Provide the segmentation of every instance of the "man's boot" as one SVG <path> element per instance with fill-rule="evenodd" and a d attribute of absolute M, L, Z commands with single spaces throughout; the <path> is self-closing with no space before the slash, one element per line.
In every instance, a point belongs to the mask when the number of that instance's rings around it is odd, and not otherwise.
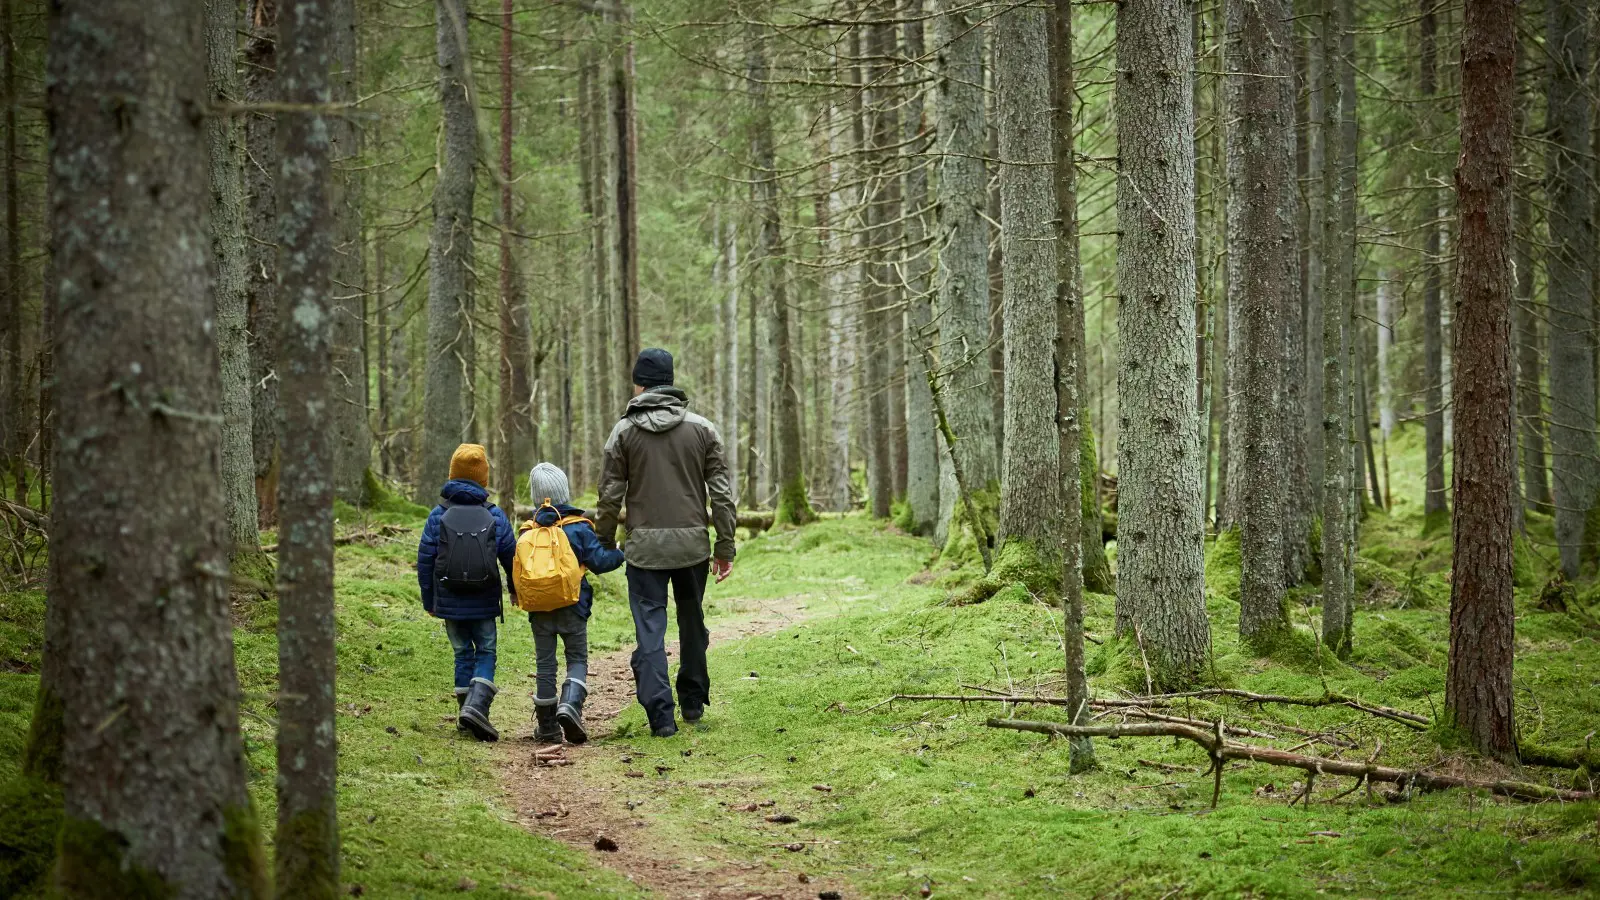
<path fill-rule="evenodd" d="M 458 714 L 456 727 L 459 732 L 467 732 L 468 730 L 462 722 L 460 718 L 460 713 L 470 692 L 468 688 L 454 688 L 454 694 L 458 709 Z"/>
<path fill-rule="evenodd" d="M 587 740 L 587 734 L 582 723 L 582 711 L 587 692 L 585 683 L 568 678 L 564 684 L 562 698 L 556 712 L 556 719 L 567 741 L 573 744 L 584 744 Z"/>
<path fill-rule="evenodd" d="M 463 705 L 458 721 L 480 741 L 498 741 L 498 732 L 489 720 L 490 709 L 497 689 L 493 682 L 482 678 L 474 678 L 471 682 L 468 696 Z"/>
<path fill-rule="evenodd" d="M 551 744 L 560 744 L 563 740 L 563 731 L 557 720 L 557 697 L 541 698 L 536 696 L 534 700 L 535 708 L 536 727 L 534 738 L 536 742 Z"/>

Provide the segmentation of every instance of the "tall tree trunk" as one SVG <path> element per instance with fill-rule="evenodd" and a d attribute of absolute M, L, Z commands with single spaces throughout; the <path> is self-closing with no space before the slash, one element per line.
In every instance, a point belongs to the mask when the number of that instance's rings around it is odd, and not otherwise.
<path fill-rule="evenodd" d="M 790 327 L 787 274 L 784 270 L 784 249 L 781 227 L 780 197 L 771 107 L 768 92 L 769 73 L 761 25 L 750 25 L 748 55 L 749 88 L 755 117 L 752 147 L 759 183 L 762 261 L 772 295 L 773 329 L 776 337 L 774 401 L 777 496 L 774 522 L 802 526 L 815 518 L 807 496 L 801 426 L 804 404 L 795 358 L 795 340 Z"/>
<path fill-rule="evenodd" d="M 1287 0 L 1237 1 L 1227 4 L 1226 61 L 1230 113 L 1235 124 L 1228 130 L 1229 234 L 1230 293 L 1239 299 L 1234 342 L 1243 350 L 1239 362 L 1241 393 L 1236 408 L 1242 441 L 1235 456 L 1243 473 L 1234 503 L 1241 530 L 1240 636 L 1258 651 L 1270 649 L 1287 631 L 1283 543 L 1287 469 L 1283 441 L 1284 320 L 1296 287 L 1290 281 L 1294 228 L 1290 205 L 1283 197 L 1293 191 L 1294 163 L 1290 142 L 1294 122 L 1292 96 L 1280 83 L 1292 78 L 1291 11 Z"/>
<path fill-rule="evenodd" d="M 1425 408 L 1425 529 L 1431 530 L 1445 523 L 1447 510 L 1444 474 L 1445 432 L 1444 387 L 1444 338 L 1442 301 L 1441 218 L 1443 214 L 1435 183 L 1436 175 L 1430 168 L 1424 168 L 1423 203 L 1424 290 L 1423 301 Z M 1433 98 L 1437 92 L 1437 10 L 1442 0 L 1421 0 L 1421 15 L 1419 20 L 1421 64 L 1419 86 L 1424 103 L 1421 118 L 1425 139 L 1431 139 L 1437 118 Z"/>
<path fill-rule="evenodd" d="M 830 432 L 826 438 L 822 484 L 823 507 L 834 512 L 849 511 L 851 504 L 851 425 L 854 415 L 855 331 L 857 286 L 849 278 L 850 265 L 845 259 L 848 249 L 854 246 L 855 235 L 846 233 L 844 182 L 846 174 L 842 164 L 835 161 L 842 158 L 838 107 L 828 106 L 824 112 L 825 160 L 823 174 L 827 188 L 826 202 L 819 207 L 827 219 L 819 224 L 827 268 L 827 328 Z"/>
<path fill-rule="evenodd" d="M 4 174 L 5 234 L 3 240 L 6 256 L 4 264 L 5 346 L 4 395 L 8 412 L 0 418 L 0 427 L 6 428 L 6 434 L 0 434 L 0 447 L 6 446 L 13 492 L 17 502 L 28 506 L 27 452 L 30 423 L 26 412 L 26 382 L 23 363 L 23 312 L 17 145 L 18 97 L 15 58 L 19 41 L 15 32 L 15 18 L 11 0 L 5 0 L 0 7 L 0 27 L 4 28 L 4 45 L 0 50 L 4 95 Z"/>
<path fill-rule="evenodd" d="M 372 237 L 374 279 L 373 300 L 376 312 L 376 345 L 378 354 L 376 378 L 378 419 L 377 434 L 380 476 L 386 479 L 391 478 L 394 472 L 393 457 L 391 450 L 391 401 L 392 383 L 389 358 L 391 337 L 388 315 L 387 268 L 386 242 L 373 228 Z"/>
<path fill-rule="evenodd" d="M 900 132 L 895 92 L 883 84 L 893 78 L 893 61 L 898 44 L 895 25 L 884 22 L 868 26 L 868 57 L 875 61 L 868 93 L 868 114 L 871 122 L 869 155 L 873 187 L 868 213 L 868 257 L 872 266 L 867 286 L 865 317 L 866 387 L 868 393 L 868 489 L 872 516 L 888 518 L 895 493 L 894 425 L 892 381 L 899 376 L 892 367 L 890 341 L 897 333 L 890 325 L 890 317 L 898 313 L 894 255 L 899 253 L 901 197 L 898 175 Z M 871 6 L 885 19 L 892 18 L 894 3 L 882 0 Z"/>
<path fill-rule="evenodd" d="M 1533 183 L 1525 175 L 1516 181 L 1521 190 L 1521 197 L 1514 196 L 1515 220 L 1514 230 L 1516 285 L 1514 316 L 1518 370 L 1517 414 L 1520 423 L 1523 494 L 1525 506 L 1548 514 L 1553 512 L 1545 444 L 1544 352 L 1540 323 L 1548 314 L 1538 307 L 1535 298 L 1536 265 L 1533 248 Z"/>
<path fill-rule="evenodd" d="M 1189 683 L 1199 674 L 1209 654 L 1210 637 L 1204 602 L 1201 456 L 1193 395 L 1195 333 L 1191 296 L 1195 279 L 1192 79 L 1193 47 L 1188 18 L 1179 0 L 1152 0 L 1118 6 L 1116 37 L 1118 68 L 1114 112 L 1119 134 L 1117 204 L 1119 227 L 1117 271 L 1121 296 L 1118 388 L 1124 412 L 1119 439 L 1119 540 L 1117 616 L 1119 634 L 1131 631 L 1148 655 L 1158 684 L 1169 687 Z"/>
<path fill-rule="evenodd" d="M 584 290 L 582 324 L 584 452 L 581 457 L 583 477 L 578 482 L 592 487 L 598 485 L 601 469 L 600 455 L 608 433 L 608 420 L 621 411 L 612 409 L 609 388 L 603 380 L 611 358 L 606 346 L 606 274 L 608 270 L 601 183 L 603 179 L 603 143 L 597 121 L 598 69 L 592 46 L 581 51 L 578 75 L 579 164 L 582 208 L 586 223 L 588 264 L 584 268 Z"/>
<path fill-rule="evenodd" d="M 472 254 L 474 175 L 476 167 L 477 129 L 470 81 L 465 0 L 437 0 L 436 41 L 443 137 L 433 201 L 434 222 L 429 247 L 428 331 L 423 413 L 423 451 L 416 493 L 417 502 L 431 503 L 439 481 L 448 472 L 450 455 L 463 438 L 466 372 L 470 367 L 468 336 L 471 295 L 468 267 Z"/>
<path fill-rule="evenodd" d="M 336 790 L 337 748 L 335 734 L 335 631 L 333 597 L 333 504 L 337 483 L 327 478 L 341 450 L 335 439 L 340 415 L 335 398 L 348 395 L 336 384 L 334 335 L 338 328 L 338 240 L 345 236 L 335 205 L 340 177 L 333 171 L 337 130 L 319 113 L 288 113 L 279 121 L 279 244 L 283 463 L 279 485 L 278 650 L 279 662 L 277 824 L 275 844 L 276 890 L 281 898 L 332 898 L 340 893 Z M 339 55 L 339 0 L 300 0 L 293 14 L 279 17 L 279 79 L 285 104 L 328 104 L 337 91 Z"/>
<path fill-rule="evenodd" d="M 1398 276 L 1394 271 L 1385 269 L 1380 271 L 1380 278 L 1376 291 L 1376 358 L 1378 389 L 1378 415 L 1380 436 L 1385 443 L 1391 437 L 1397 421 L 1392 373 L 1392 362 L 1395 312 L 1393 294 L 1393 285 Z"/>
<path fill-rule="evenodd" d="M 1593 241 L 1593 198 L 1584 164 L 1592 115 L 1586 85 L 1591 63 L 1585 16 L 1589 5 L 1581 0 L 1548 0 L 1545 50 L 1549 54 L 1548 77 L 1545 184 L 1550 248 L 1546 260 L 1550 366 L 1550 431 L 1556 528 L 1562 570 L 1569 579 L 1578 576 L 1586 513 L 1593 502 L 1596 411 L 1593 335 L 1594 315 L 1591 276 Z"/>
<path fill-rule="evenodd" d="M 617 297 L 620 323 L 616 343 L 618 372 L 630 372 L 635 358 L 640 350 L 638 195 L 637 157 L 638 153 L 635 100 L 635 52 L 631 33 L 632 13 L 628 3 L 617 3 L 614 14 L 619 46 L 613 50 L 612 91 L 612 125 L 615 150 L 615 228 L 618 289 Z"/>
<path fill-rule="evenodd" d="M 251 375 L 246 290 L 246 235 L 244 230 L 243 135 L 240 120 L 228 114 L 208 117 L 207 130 L 211 194 L 211 245 L 217 268 L 214 290 L 222 391 L 222 477 L 225 515 L 236 561 L 240 554 L 251 555 L 259 550 L 259 530 L 252 447 Z M 206 0 L 206 30 L 209 94 L 218 105 L 236 104 L 242 100 L 237 65 L 237 4 L 232 0 Z"/>
<path fill-rule="evenodd" d="M 1061 509 L 1060 539 L 1062 551 L 1063 660 L 1069 723 L 1087 722 L 1088 685 L 1085 667 L 1084 637 L 1085 537 L 1083 533 L 1084 506 L 1094 495 L 1085 489 L 1083 474 L 1084 447 L 1093 445 L 1083 425 L 1087 418 L 1084 314 L 1077 215 L 1077 180 L 1074 148 L 1075 82 L 1071 0 L 1056 0 L 1049 13 L 1049 65 L 1052 109 L 1051 149 L 1055 163 L 1051 171 L 1058 214 L 1055 224 L 1056 265 L 1054 355 L 1055 371 L 1055 420 L 1058 427 L 1058 468 Z M 1095 767 L 1093 744 L 1088 738 L 1070 740 L 1070 771 L 1080 774 Z M 1096 549 L 1101 549 L 1101 535 L 1093 535 Z"/>
<path fill-rule="evenodd" d="M 1323 641 L 1342 657 L 1349 654 L 1352 629 L 1352 598 L 1348 582 L 1351 562 L 1352 455 L 1350 427 L 1352 401 L 1350 370 L 1350 306 L 1354 284 L 1353 196 L 1346 196 L 1354 184 L 1354 95 L 1347 91 L 1345 74 L 1354 64 L 1342 43 L 1349 26 L 1345 0 L 1324 0 L 1322 13 L 1324 134 L 1332 144 L 1324 154 L 1323 187 L 1331 220 L 1324 232 L 1323 260 L 1325 289 L 1323 298 L 1324 480 L 1322 503 L 1322 559 Z"/>
<path fill-rule="evenodd" d="M 924 114 L 925 91 L 920 87 L 912 87 L 906 103 L 904 163 L 905 175 L 906 317 L 903 372 L 906 400 L 906 501 L 913 533 L 930 536 L 936 531 L 939 513 L 939 463 L 931 391 L 928 385 L 924 349 L 933 342 L 932 271 L 933 249 L 928 236 L 928 127 Z M 904 32 L 905 58 L 919 61 L 925 52 L 922 0 L 910 0 Z"/>
<path fill-rule="evenodd" d="M 726 326 L 723 336 L 725 364 L 721 373 L 723 405 L 720 424 L 724 430 L 726 443 L 735 449 L 729 456 L 729 480 L 737 495 L 740 484 L 740 455 L 738 451 L 740 427 L 740 382 L 739 303 L 742 274 L 738 254 L 738 237 L 736 224 L 730 217 L 725 226 L 724 250 L 725 254 L 724 270 L 727 281 L 725 293 L 719 300 L 723 307 Z"/>
<path fill-rule="evenodd" d="M 222 509 L 219 360 L 210 323 L 213 315 L 206 135 L 205 9 L 202 0 L 62 0 L 51 5 L 47 100 L 52 129 L 49 164 L 62 178 L 52 198 L 60 364 L 56 372 L 57 494 L 49 562 L 51 603 L 63 605 L 67 655 L 58 683 L 64 715 L 62 774 L 66 817 L 57 844 L 56 889 L 65 896 L 265 897 L 269 890 L 264 856 L 246 782 L 227 594 L 229 535 L 224 516 L 195 513 Z"/>
<path fill-rule="evenodd" d="M 1285 95 L 1279 100 L 1285 121 L 1291 183 L 1288 189 L 1279 193 L 1281 222 L 1287 227 L 1287 252 L 1280 258 L 1286 270 L 1281 321 L 1284 335 L 1282 356 L 1283 414 L 1279 423 L 1285 455 L 1285 504 L 1282 518 L 1284 533 L 1282 542 L 1285 585 L 1300 583 L 1309 562 L 1309 538 L 1313 520 L 1313 493 L 1310 488 L 1305 423 L 1308 390 L 1305 381 L 1307 330 L 1302 272 L 1305 256 L 1300 187 L 1306 158 L 1299 138 L 1298 111 L 1300 65 L 1296 56 L 1303 46 L 1295 37 L 1295 25 L 1292 17 L 1281 38 L 1287 42 L 1285 77 L 1278 79 L 1278 89 Z M 1294 16 L 1294 1 L 1290 0 L 1284 7 L 1286 15 Z"/>
<path fill-rule="evenodd" d="M 1327 294 L 1325 251 L 1326 247 L 1328 186 L 1325 182 L 1329 132 L 1326 128 L 1329 98 L 1325 91 L 1328 67 L 1321 31 L 1321 18 L 1328 0 L 1299 0 L 1303 16 L 1310 20 L 1311 26 L 1305 39 L 1307 111 L 1307 176 L 1304 187 L 1307 215 L 1305 283 L 1306 287 L 1304 376 L 1306 401 L 1305 430 L 1307 478 L 1311 494 L 1311 507 L 1320 515 L 1326 471 L 1324 384 L 1324 305 Z"/>
<path fill-rule="evenodd" d="M 522 323 L 526 317 L 513 275 L 513 172 L 512 155 L 514 88 L 512 64 L 513 52 L 513 0 L 502 0 L 499 66 L 500 84 L 499 148 L 499 333 L 499 379 L 497 420 L 493 430 L 503 436 L 500 464 L 497 468 L 497 488 L 503 507 L 514 506 L 516 477 L 520 465 L 528 457 L 528 441 L 533 412 L 529 406 L 531 390 L 527 369 L 528 347 Z"/>
<path fill-rule="evenodd" d="M 334 447 L 332 466 L 336 497 L 358 507 L 366 502 L 366 472 L 370 465 L 372 436 L 367 414 L 367 394 L 365 304 L 366 265 L 362 237 L 361 174 L 360 169 L 361 135 L 356 117 L 342 116 L 327 119 L 331 131 L 334 174 L 330 197 L 336 234 L 333 278 L 331 399 Z M 330 0 L 332 40 L 332 95 L 334 102 L 354 103 L 358 94 L 355 0 Z"/>
<path fill-rule="evenodd" d="M 959 0 L 939 0 L 938 45 L 944 48 L 936 107 L 938 127 L 938 245 L 941 249 L 936 318 L 939 328 L 937 355 L 942 371 L 943 401 L 955 441 L 952 449 L 982 515 L 991 515 L 1000 477 L 993 412 L 993 389 L 988 357 L 989 309 L 987 262 L 989 227 L 983 213 L 987 200 L 982 59 L 983 42 L 977 12 Z M 989 529 L 955 514 L 962 508 L 952 462 L 947 454 L 941 461 L 941 530 L 947 534 L 946 549 L 974 546 Z"/>
<path fill-rule="evenodd" d="M 1022 583 L 1032 592 L 1048 596 L 1059 591 L 1063 537 L 1059 471 L 1060 431 L 1056 418 L 1055 336 L 1057 331 L 1057 201 L 1051 167 L 1041 164 L 1053 158 L 1047 16 L 1041 7 L 1017 7 L 997 17 L 996 107 L 1000 137 L 999 173 L 1003 226 L 1003 301 L 1005 341 L 1005 429 L 999 514 L 999 551 L 994 575 Z"/>
<path fill-rule="evenodd" d="M 1363 474 L 1361 484 L 1366 486 L 1373 505 L 1379 509 L 1385 508 L 1372 435 L 1372 418 L 1367 373 L 1368 365 L 1366 353 L 1369 343 L 1357 323 L 1352 322 L 1352 364 L 1356 385 L 1357 408 L 1356 425 L 1360 429 L 1358 454 L 1363 460 L 1357 467 Z M 1355 501 L 1357 512 L 1364 502 L 1358 485 Z"/>
<path fill-rule="evenodd" d="M 1462 48 L 1461 156 L 1456 175 L 1460 222 L 1455 382 L 1454 548 L 1446 702 L 1447 715 L 1481 753 L 1510 762 L 1517 758 L 1513 712 L 1513 538 L 1515 475 L 1511 341 L 1513 274 L 1511 262 L 1512 230 L 1516 32 L 1509 24 L 1515 21 L 1515 4 L 1507 0 L 1466 0 Z"/>
<path fill-rule="evenodd" d="M 259 526 L 275 527 L 279 454 L 278 450 L 279 384 L 277 373 L 278 330 L 276 288 L 276 229 L 277 203 L 274 183 L 277 169 L 276 124 L 272 114 L 251 111 L 244 119 L 246 161 L 244 168 L 246 207 L 246 283 L 252 374 L 252 447 Z M 278 0 L 247 0 L 243 74 L 244 101 L 257 107 L 276 99 L 276 29 Z"/>

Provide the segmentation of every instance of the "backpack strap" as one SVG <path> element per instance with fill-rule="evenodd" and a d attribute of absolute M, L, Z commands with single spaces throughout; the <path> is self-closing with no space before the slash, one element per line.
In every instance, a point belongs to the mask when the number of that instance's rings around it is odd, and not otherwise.
<path fill-rule="evenodd" d="M 595 527 L 593 522 L 585 516 L 579 515 L 572 515 L 563 517 L 557 521 L 556 526 L 565 526 L 571 524 L 581 523 L 588 524 L 592 530 Z"/>

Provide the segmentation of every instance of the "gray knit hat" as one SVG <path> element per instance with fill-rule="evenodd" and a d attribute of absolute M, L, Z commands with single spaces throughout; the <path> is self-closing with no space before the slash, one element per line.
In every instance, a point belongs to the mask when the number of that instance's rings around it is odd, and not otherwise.
<path fill-rule="evenodd" d="M 569 482 L 566 474 L 557 466 L 548 462 L 541 462 L 532 468 L 529 474 L 529 487 L 532 502 L 537 505 L 542 503 L 547 498 L 554 504 L 568 504 L 571 500 Z"/>

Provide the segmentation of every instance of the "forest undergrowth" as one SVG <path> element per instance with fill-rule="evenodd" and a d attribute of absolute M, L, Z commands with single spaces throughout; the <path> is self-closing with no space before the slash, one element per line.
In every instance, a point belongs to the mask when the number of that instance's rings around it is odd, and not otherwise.
<path fill-rule="evenodd" d="M 746 539 L 735 578 L 709 592 L 709 617 L 728 618 L 741 603 L 802 598 L 845 610 L 772 633 L 712 647 L 713 703 L 704 722 L 648 749 L 670 759 L 656 775 L 628 778 L 645 719 L 634 705 L 588 750 L 595 789 L 617 792 L 649 817 L 655 838 L 848 883 L 866 896 L 1269 896 L 1516 893 L 1589 894 L 1600 889 L 1600 805 L 1514 802 L 1467 790 L 1413 795 L 1399 803 L 1356 789 L 1351 779 L 1317 778 L 1307 799 L 1299 770 L 1233 763 L 1225 771 L 1215 809 L 1205 753 L 1190 744 L 1155 737 L 1096 741 L 1097 771 L 1069 777 L 1066 742 L 984 727 L 986 717 L 1011 713 L 999 703 L 884 701 L 896 694 L 1058 693 L 1060 612 L 1014 588 L 976 606 L 948 603 L 977 573 L 938 567 L 931 545 L 859 515 Z M 492 749 L 456 736 L 443 628 L 419 609 L 411 560 L 422 509 L 394 500 L 375 510 L 340 509 L 339 533 L 370 535 L 338 549 L 340 816 L 345 882 L 364 896 L 629 897 L 641 891 L 593 853 L 523 831 L 496 786 Z M 1291 592 L 1295 634 L 1264 660 L 1237 646 L 1237 545 L 1227 537 L 1208 546 L 1208 602 L 1215 651 L 1209 681 L 1253 692 L 1315 697 L 1332 692 L 1437 718 L 1442 701 L 1448 620 L 1449 534 L 1423 536 L 1420 504 L 1411 503 L 1412 435 L 1403 430 L 1393 444 L 1395 509 L 1368 512 L 1362 527 L 1355 651 L 1347 663 L 1317 649 L 1315 588 Z M 1580 750 L 1600 725 L 1600 589 L 1583 582 L 1567 592 L 1567 612 L 1540 610 L 1549 521 L 1534 515 L 1518 559 L 1516 692 L 1523 744 Z M 1587 789 L 1590 772 L 1532 768 L 1514 772 L 1475 760 L 1441 729 L 1419 730 L 1344 708 L 1304 708 L 1190 700 L 1167 713 L 1225 722 L 1275 738 L 1234 737 L 1307 753 L 1541 783 Z M 48 796 L 16 776 L 37 682 L 44 602 L 42 591 L 0 594 L 0 896 L 39 894 L 54 828 Z M 236 643 L 252 789 L 262 821 L 273 820 L 275 611 L 269 602 L 236 604 Z M 1113 597 L 1088 595 L 1089 669 L 1094 697 L 1115 698 L 1145 691 L 1138 644 L 1112 638 Z M 603 576 L 590 638 L 596 653 L 627 647 L 632 634 L 619 576 Z M 531 642 L 521 616 L 509 615 L 501 633 L 500 683 L 515 695 L 531 686 Z M 1060 708 L 1023 706 L 1015 716 L 1064 722 Z M 774 808 L 798 821 L 767 822 Z"/>

